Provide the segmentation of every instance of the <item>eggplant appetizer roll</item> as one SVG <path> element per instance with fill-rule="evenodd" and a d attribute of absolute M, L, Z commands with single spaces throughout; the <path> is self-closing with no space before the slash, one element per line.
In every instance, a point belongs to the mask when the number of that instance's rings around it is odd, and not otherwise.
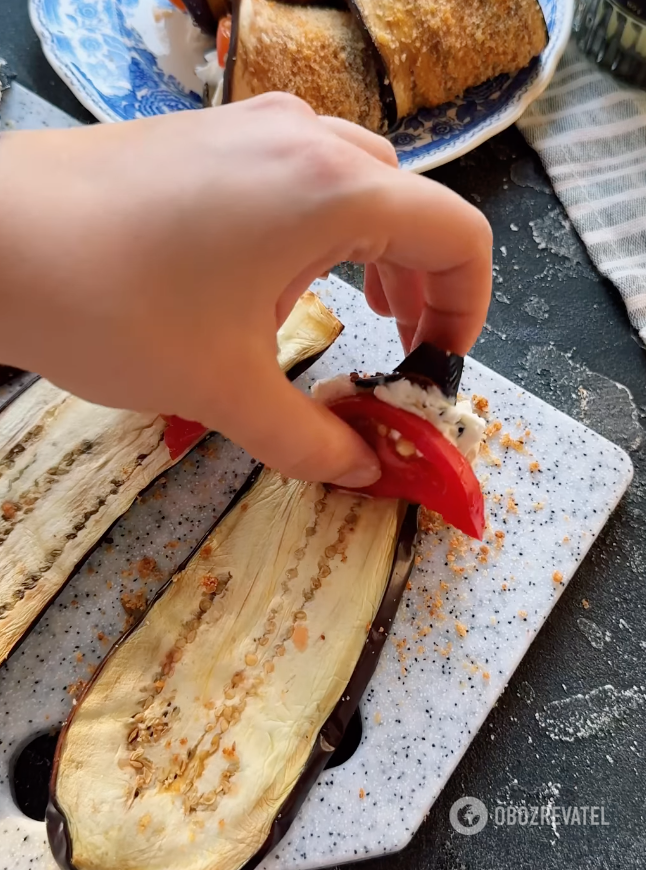
<path fill-rule="evenodd" d="M 485 525 L 483 494 L 472 467 L 478 455 L 485 428 L 485 421 L 474 413 L 469 399 L 456 400 L 457 386 L 462 372 L 462 358 L 451 354 L 442 354 L 430 345 L 422 344 L 390 375 L 361 378 L 356 374 L 344 375 L 315 384 L 312 391 L 315 399 L 323 403 L 354 428 L 375 451 L 381 462 L 382 476 L 376 483 L 359 491 L 376 497 L 404 499 L 441 514 L 444 520 L 470 536 L 482 539 Z"/>
<path fill-rule="evenodd" d="M 281 839 L 343 734 L 374 669 L 412 566 L 417 511 L 393 500 L 371 499 L 285 478 L 266 469 L 250 480 L 192 557 L 159 594 L 142 621 L 107 655 L 61 733 L 55 759 L 47 819 L 48 834 L 56 861 L 65 870 L 234 870 L 253 867 Z"/>
<path fill-rule="evenodd" d="M 546 47 L 548 35 L 539 0 L 418 0 L 414 3 L 406 3 L 401 0 L 350 0 L 356 7 L 384 62 L 395 96 L 398 119 L 410 114 L 421 108 L 438 106 L 459 96 L 466 90 L 502 73 L 515 73 L 524 67 Z"/>
<path fill-rule="evenodd" d="M 97 406 L 73 397 L 42 378 L 0 411 L 0 663 L 4 660 L 105 531 L 123 514 L 141 491 L 180 458 L 206 434 L 205 427 L 176 418 L 134 413 Z M 278 333 L 278 358 L 282 369 L 295 376 L 332 344 L 343 327 L 311 291 L 302 297 Z"/>
<path fill-rule="evenodd" d="M 205 81 L 212 88 L 223 74 L 222 103 L 234 102 L 271 91 L 288 92 L 306 101 L 318 114 L 338 116 L 377 132 L 385 132 L 386 126 L 376 58 L 369 38 L 350 11 L 317 5 L 309 6 L 271 0 L 240 0 L 236 7 L 232 26 L 229 19 L 221 19 L 218 33 L 217 67 L 212 58 Z M 214 88 L 216 104 L 221 97 Z"/>
<path fill-rule="evenodd" d="M 514 74 L 541 53 L 547 43 L 547 29 L 538 0 L 426 0 L 412 5 L 399 0 L 347 0 L 351 13 L 338 8 L 263 0 L 237 0 L 233 7 L 233 25 L 228 17 L 219 19 L 218 50 L 198 73 L 205 83 L 208 103 L 231 102 L 272 91 L 287 91 L 307 101 L 317 113 L 339 116 L 378 132 L 421 108 L 435 107 L 462 95 L 466 90 L 502 73 Z"/>

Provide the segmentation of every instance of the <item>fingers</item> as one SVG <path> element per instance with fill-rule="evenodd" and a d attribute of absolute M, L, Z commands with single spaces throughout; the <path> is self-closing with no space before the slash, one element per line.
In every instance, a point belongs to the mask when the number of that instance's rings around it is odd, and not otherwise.
<path fill-rule="evenodd" d="M 230 415 L 221 431 L 267 465 L 292 478 L 333 483 L 350 487 L 368 486 L 380 477 L 379 461 L 363 440 L 357 434 L 330 411 L 299 392 L 276 367 L 261 370 L 249 379 L 249 388 L 239 393 L 234 415 Z"/>
<path fill-rule="evenodd" d="M 322 116 L 319 120 L 332 132 L 340 138 L 370 154 L 378 160 L 394 168 L 398 168 L 398 160 L 394 146 L 384 137 L 371 132 L 358 125 L 342 119 L 334 117 Z"/>
<path fill-rule="evenodd" d="M 373 263 L 367 263 L 365 267 L 364 278 L 364 293 L 368 303 L 374 312 L 383 317 L 391 317 L 392 315 L 382 284 L 377 264 Z"/>
<path fill-rule="evenodd" d="M 465 354 L 474 343 L 484 324 L 491 294 L 492 236 L 489 224 L 481 213 L 452 191 L 421 176 L 383 169 L 373 179 L 374 185 L 356 197 L 346 226 L 361 226 L 362 246 L 376 254 L 377 270 L 371 268 L 367 274 L 367 299 L 378 313 L 389 313 L 397 318 L 401 330 L 408 336 L 414 330 L 413 343 L 429 341 L 456 353 Z"/>

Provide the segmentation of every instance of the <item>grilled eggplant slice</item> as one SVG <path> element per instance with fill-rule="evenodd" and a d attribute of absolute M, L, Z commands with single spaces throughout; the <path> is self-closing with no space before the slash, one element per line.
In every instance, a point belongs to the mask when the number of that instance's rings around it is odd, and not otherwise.
<path fill-rule="evenodd" d="M 232 870 L 253 866 L 281 837 L 340 739 L 371 675 L 412 566 L 417 511 L 397 501 L 371 499 L 281 477 L 265 469 L 241 493 L 185 565 L 162 590 L 139 625 L 114 647 L 85 691 L 61 734 L 54 764 L 47 821 L 51 847 L 60 866 L 68 870 Z"/>
<path fill-rule="evenodd" d="M 172 456 L 164 439 L 166 424 L 161 417 L 99 407 L 71 396 L 42 378 L 0 412 L 0 663 L 4 660 L 105 531 L 123 514 L 141 491 L 187 452 Z M 339 334 L 343 326 L 309 290 L 299 301 L 278 333 L 278 358 L 282 369 L 295 376 L 323 353 Z"/>

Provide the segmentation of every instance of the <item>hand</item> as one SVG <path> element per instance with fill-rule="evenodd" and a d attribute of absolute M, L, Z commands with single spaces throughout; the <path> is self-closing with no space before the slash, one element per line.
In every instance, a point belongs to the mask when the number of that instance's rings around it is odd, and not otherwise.
<path fill-rule="evenodd" d="M 376 457 L 350 428 L 289 384 L 276 364 L 276 330 L 299 296 L 315 277 L 344 259 L 368 263 L 366 294 L 375 311 L 396 316 L 405 346 L 424 337 L 463 354 L 479 334 L 489 302 L 491 279 L 491 231 L 483 216 L 451 191 L 426 179 L 396 170 L 395 152 L 386 140 L 340 120 L 319 118 L 297 98 L 275 94 L 220 108 L 75 130 L 6 134 L 0 140 L 0 360 L 39 372 L 75 394 L 106 405 L 177 414 L 220 431 L 266 463 L 293 477 L 365 486 L 380 476 Z"/>

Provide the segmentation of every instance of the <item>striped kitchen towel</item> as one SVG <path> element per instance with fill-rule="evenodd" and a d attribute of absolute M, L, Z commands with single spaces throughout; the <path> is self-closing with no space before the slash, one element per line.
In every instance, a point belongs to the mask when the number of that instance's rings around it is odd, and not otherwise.
<path fill-rule="evenodd" d="M 584 57 L 572 40 L 548 89 L 530 107 L 517 123 L 528 143 L 538 152 L 557 194 L 599 271 L 616 285 L 624 300 L 632 323 L 646 342 L 646 92 L 622 84 Z"/>

